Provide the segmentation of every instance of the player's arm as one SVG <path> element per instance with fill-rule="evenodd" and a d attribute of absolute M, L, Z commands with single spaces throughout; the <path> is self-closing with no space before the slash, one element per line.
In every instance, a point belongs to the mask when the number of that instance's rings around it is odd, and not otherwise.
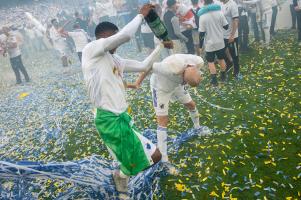
<path fill-rule="evenodd" d="M 232 20 L 232 24 L 230 36 L 228 39 L 229 39 L 229 43 L 235 42 L 234 41 L 235 34 L 238 28 L 239 20 L 239 14 L 238 7 L 236 6 L 234 7 L 232 7 L 231 12 L 232 16 L 233 16 Z"/>
<path fill-rule="evenodd" d="M 104 54 L 104 53 L 117 48 L 119 46 L 129 41 L 134 36 L 141 24 L 144 18 L 149 12 L 152 8 L 152 6 L 150 5 L 144 5 L 140 11 L 140 13 L 120 31 L 114 35 L 111 36 L 107 38 L 103 38 L 92 42 L 93 47 L 93 56 L 99 56 Z"/>
<path fill-rule="evenodd" d="M 188 38 L 181 33 L 180 26 L 180 22 L 178 17 L 174 16 L 171 20 L 172 26 L 174 30 L 175 35 L 181 40 L 185 42 L 189 41 L 188 40 Z"/>
<path fill-rule="evenodd" d="M 136 83 L 127 83 L 127 88 L 136 89 L 138 89 L 141 85 L 143 81 L 149 73 L 151 70 L 150 68 L 147 72 L 144 72 L 140 73 L 136 81 L 134 82 Z"/>
<path fill-rule="evenodd" d="M 122 59 L 122 62 L 124 67 L 124 71 L 127 72 L 145 72 L 149 71 L 152 67 L 152 66 L 159 54 L 161 48 L 159 44 L 152 53 L 143 61 L 142 62 L 134 60 L 126 59 Z"/>

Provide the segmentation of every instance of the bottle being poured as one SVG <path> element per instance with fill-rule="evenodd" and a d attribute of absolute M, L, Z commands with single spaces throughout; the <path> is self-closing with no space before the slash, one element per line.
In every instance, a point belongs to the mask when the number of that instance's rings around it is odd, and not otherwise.
<path fill-rule="evenodd" d="M 164 42 L 162 42 L 165 48 L 172 49 L 173 47 L 172 39 L 171 41 L 168 36 L 168 32 L 166 27 L 155 10 L 155 6 L 153 5 L 152 4 L 153 9 L 151 9 L 149 13 L 145 18 L 146 23 L 147 23 L 154 34 L 157 38 L 163 41 Z"/>

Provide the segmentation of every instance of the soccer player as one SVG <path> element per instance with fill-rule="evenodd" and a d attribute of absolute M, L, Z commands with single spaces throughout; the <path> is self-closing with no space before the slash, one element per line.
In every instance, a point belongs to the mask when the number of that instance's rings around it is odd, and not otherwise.
<path fill-rule="evenodd" d="M 225 52 L 225 45 L 223 37 L 224 30 L 228 30 L 228 23 L 226 19 L 221 10 L 215 10 L 211 11 L 210 10 L 202 12 L 202 14 L 199 19 L 200 44 L 202 47 L 205 43 L 206 60 L 208 61 L 208 65 L 211 76 L 211 84 L 214 86 L 218 86 L 217 75 L 216 67 L 214 63 L 215 59 L 215 56 L 217 56 L 219 64 L 221 68 L 221 80 L 224 81 L 226 80 L 226 73 Z M 205 0 L 204 3 L 205 7 L 201 8 L 199 13 L 207 6 L 213 5 L 213 0 Z"/>
<path fill-rule="evenodd" d="M 230 54 L 229 57 L 233 58 L 232 59 L 233 64 L 234 68 L 234 77 L 237 78 L 239 77 L 239 73 L 240 69 L 239 62 L 238 41 L 238 30 L 239 16 L 238 5 L 232 0 L 221 0 L 223 3 L 222 9 L 225 16 L 229 25 L 229 29 L 225 30 L 224 31 L 224 39 L 225 45 L 228 50 Z M 230 63 L 230 61 L 227 61 L 227 56 L 226 58 L 226 63 Z"/>
<path fill-rule="evenodd" d="M 73 27 L 74 29 L 73 31 L 65 32 L 63 32 L 64 35 L 68 35 L 69 36 L 73 39 L 76 49 L 76 51 L 78 55 L 80 62 L 82 61 L 82 52 L 83 48 L 87 45 L 89 41 L 89 37 L 85 30 L 81 29 L 80 24 L 76 23 L 75 23 Z"/>
<path fill-rule="evenodd" d="M 188 110 L 195 128 L 199 131 L 201 135 L 211 134 L 209 128 L 205 126 L 200 126 L 199 119 L 199 113 L 194 102 L 185 87 L 187 84 L 193 87 L 198 86 L 202 79 L 199 69 L 204 66 L 203 59 L 199 56 L 187 54 L 174 54 L 164 59 L 162 62 L 154 63 L 152 70 L 153 74 L 151 76 L 150 82 L 153 100 L 153 105 L 155 109 L 158 124 L 157 131 L 157 145 L 162 155 L 162 160 L 169 173 L 176 175 L 177 172 L 174 167 L 170 164 L 167 153 L 167 128 L 169 119 L 168 115 L 169 105 L 170 102 L 177 101 L 181 102 Z M 134 84 L 130 84 L 130 88 L 139 88 L 144 79 L 150 71 L 141 74 Z"/>
<path fill-rule="evenodd" d="M 119 32 L 117 26 L 109 22 L 102 22 L 98 24 L 95 30 L 95 35 L 97 40 L 91 42 L 83 49 L 82 68 L 90 99 L 92 103 L 97 109 L 95 119 L 95 124 L 100 136 L 111 153 L 113 157 L 119 161 L 121 168 L 113 173 L 113 178 L 121 198 L 127 198 L 127 187 L 129 176 L 135 175 L 161 160 L 161 153 L 151 141 L 141 135 L 135 127 L 131 118 L 127 112 L 128 105 L 126 101 L 125 88 L 123 80 L 123 72 L 137 72 L 148 71 L 151 67 L 156 57 L 159 56 L 160 48 L 158 47 L 142 62 L 122 58 L 114 54 L 116 50 L 122 44 L 127 42 L 133 37 L 140 26 L 144 18 L 153 7 L 150 5 L 144 5 L 141 9 L 139 14 Z"/>
<path fill-rule="evenodd" d="M 66 36 L 62 36 L 62 28 L 60 28 L 57 20 L 56 19 L 52 19 L 51 22 L 52 26 L 49 31 L 49 34 L 52 41 L 53 45 L 56 50 L 60 52 L 62 64 L 64 68 L 68 66 L 68 60 L 67 56 L 68 52 L 68 45 L 66 40 Z"/>
<path fill-rule="evenodd" d="M 157 135 L 158 147 L 162 155 L 162 161 L 165 162 L 167 167 L 172 167 L 169 163 L 167 152 L 167 129 L 169 118 L 168 119 L 169 102 L 178 101 L 183 104 L 188 110 L 195 129 L 199 129 L 200 133 L 205 135 L 211 133 L 207 126 L 200 126 L 199 119 L 199 113 L 196 107 L 196 103 L 192 99 L 186 88 L 186 84 L 194 87 L 198 86 L 202 79 L 199 69 L 204 66 L 204 62 L 202 58 L 196 55 L 182 54 L 175 54 L 165 58 L 161 63 L 154 63 L 153 68 L 153 73 L 150 82 L 153 100 L 153 104 L 156 113 L 158 126 L 157 129 Z"/>

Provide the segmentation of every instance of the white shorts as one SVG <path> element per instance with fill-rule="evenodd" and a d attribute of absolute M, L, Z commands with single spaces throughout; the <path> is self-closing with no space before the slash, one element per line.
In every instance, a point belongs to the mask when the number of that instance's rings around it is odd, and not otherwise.
<path fill-rule="evenodd" d="M 168 116 L 169 103 L 170 101 L 174 102 L 177 101 L 183 104 L 186 104 L 192 101 L 192 99 L 190 95 L 186 89 L 185 86 L 180 86 L 176 88 L 175 87 L 174 91 L 167 93 L 169 92 L 164 92 L 160 90 L 154 89 L 156 88 L 151 87 L 153 100 L 153 105 L 157 116 Z"/>
<path fill-rule="evenodd" d="M 198 30 L 192 30 L 193 43 L 195 46 L 200 44 L 199 35 L 199 34 Z"/>

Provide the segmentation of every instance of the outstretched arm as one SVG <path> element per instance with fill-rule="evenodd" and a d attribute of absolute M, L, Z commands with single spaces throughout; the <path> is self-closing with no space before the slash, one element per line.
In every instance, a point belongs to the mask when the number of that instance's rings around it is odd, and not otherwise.
<path fill-rule="evenodd" d="M 95 41 L 94 41 L 90 44 L 93 45 L 93 56 L 99 56 L 104 54 L 104 53 L 117 48 L 119 46 L 127 42 L 134 36 L 141 24 L 144 18 L 144 16 L 148 15 L 149 11 L 154 7 L 151 5 L 147 4 L 142 7 L 140 11 L 141 14 L 139 14 L 129 23 L 120 31 L 114 35 L 111 36 L 106 38 L 99 39 Z"/>
<path fill-rule="evenodd" d="M 152 66 L 160 52 L 161 47 L 159 46 L 157 46 L 155 50 L 142 62 L 140 62 L 135 60 L 123 59 L 122 60 L 124 67 L 124 72 L 144 72 L 149 71 L 152 67 Z"/>

